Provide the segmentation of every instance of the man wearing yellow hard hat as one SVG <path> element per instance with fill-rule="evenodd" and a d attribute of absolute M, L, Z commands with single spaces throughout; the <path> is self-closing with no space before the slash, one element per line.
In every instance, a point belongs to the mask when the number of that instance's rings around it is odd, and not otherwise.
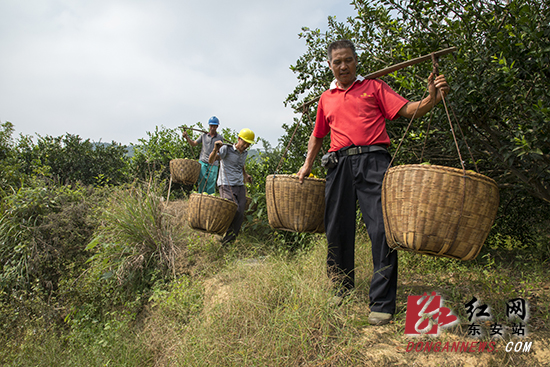
<path fill-rule="evenodd" d="M 209 157 L 209 163 L 211 164 L 217 160 L 220 160 L 220 169 L 217 183 L 219 192 L 221 197 L 231 200 L 237 204 L 238 208 L 234 218 L 221 242 L 225 244 L 229 243 L 235 240 L 241 228 L 243 222 L 246 202 L 246 197 L 245 182 L 252 182 L 251 176 L 245 172 L 245 164 L 248 153 L 248 148 L 254 143 L 255 135 L 253 131 L 247 128 L 243 128 L 239 133 L 237 143 L 232 145 L 228 144 L 224 145 L 221 141 L 217 141 L 212 152 Z"/>

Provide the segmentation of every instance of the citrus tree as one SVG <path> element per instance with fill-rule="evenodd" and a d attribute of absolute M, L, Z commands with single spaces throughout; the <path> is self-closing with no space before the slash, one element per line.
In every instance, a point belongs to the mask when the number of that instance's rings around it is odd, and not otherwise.
<path fill-rule="evenodd" d="M 403 137 L 403 144 L 395 158 L 394 164 L 429 162 L 442 165 L 460 167 L 460 160 L 464 160 L 468 169 L 476 170 L 495 179 L 501 189 L 501 210 L 499 220 L 508 216 L 507 227 L 512 232 L 531 231 L 513 218 L 535 215 L 541 223 L 547 215 L 550 198 L 550 77 L 550 9 L 547 1 L 460 0 L 452 2 L 441 2 L 421 0 L 356 0 L 351 3 L 357 14 L 341 22 L 329 16 L 327 32 L 304 27 L 300 37 L 305 41 L 307 49 L 291 68 L 296 73 L 298 84 L 286 100 L 287 104 L 314 117 L 317 97 L 328 88 L 333 78 L 327 64 L 326 50 L 329 43 L 339 39 L 350 39 L 356 44 L 359 59 L 358 74 L 366 75 L 394 64 L 450 47 L 457 47 L 456 51 L 438 60 L 439 72 L 445 74 L 453 92 L 446 98 L 447 113 L 442 103 L 431 113 L 412 122 L 411 129 L 405 134 L 409 121 L 402 117 L 386 124 L 392 141 L 392 152 Z M 393 89 L 410 100 L 420 100 L 426 91 L 427 79 L 434 66 L 431 62 L 422 62 L 382 77 Z M 461 154 L 459 158 L 450 127 L 455 131 Z"/>

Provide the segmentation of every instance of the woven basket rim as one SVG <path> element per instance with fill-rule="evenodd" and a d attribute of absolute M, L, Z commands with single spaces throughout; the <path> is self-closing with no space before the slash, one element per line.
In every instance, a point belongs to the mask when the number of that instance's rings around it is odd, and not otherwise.
<path fill-rule="evenodd" d="M 391 171 L 408 170 L 414 170 L 437 171 L 457 175 L 463 177 L 464 175 L 464 170 L 460 168 L 451 167 L 438 165 L 416 164 L 405 164 L 391 167 L 387 170 L 386 174 L 393 172 Z M 489 177 L 479 173 L 467 170 L 466 171 L 466 176 L 477 179 L 483 180 L 493 184 L 497 187 L 496 181 Z"/>
<path fill-rule="evenodd" d="M 271 174 L 273 175 L 268 175 L 267 178 L 270 178 L 274 180 L 275 178 L 284 179 L 288 179 L 296 181 L 299 181 L 298 175 L 294 174 Z M 309 182 L 314 183 L 321 182 L 325 183 L 326 179 L 322 178 L 306 177 L 304 177 L 304 183 Z"/>
<path fill-rule="evenodd" d="M 170 161 L 170 162 L 175 161 L 192 161 L 200 164 L 200 162 L 199 161 L 195 159 L 183 158 L 175 158 L 171 160 Z"/>
<path fill-rule="evenodd" d="M 239 206 L 234 202 L 233 201 L 228 199 L 215 196 L 207 194 L 197 193 L 192 193 L 189 198 L 194 197 L 208 198 L 208 200 L 212 200 L 227 203 L 229 203 L 237 207 Z"/>

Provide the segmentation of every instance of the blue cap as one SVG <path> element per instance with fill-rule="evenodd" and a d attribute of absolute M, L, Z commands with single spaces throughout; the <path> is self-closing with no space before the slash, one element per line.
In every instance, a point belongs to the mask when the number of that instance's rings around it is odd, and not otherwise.
<path fill-rule="evenodd" d="M 212 116 L 209 120 L 208 124 L 211 125 L 219 125 L 219 121 L 217 117 L 216 116 Z"/>

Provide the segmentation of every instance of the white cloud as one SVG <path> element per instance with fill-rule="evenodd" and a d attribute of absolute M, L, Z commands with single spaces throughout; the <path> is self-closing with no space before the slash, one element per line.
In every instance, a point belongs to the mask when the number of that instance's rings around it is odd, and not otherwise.
<path fill-rule="evenodd" d="M 337 15 L 340 20 L 354 11 L 346 1 L 312 0 L 296 1 L 286 0 L 265 2 L 249 0 L 161 1 L 146 0 L 136 1 L 5 0 L 0 3 L 0 49 L 4 50 L 0 62 L 0 121 L 11 121 L 19 133 L 59 136 L 66 133 L 77 134 L 86 139 L 135 143 L 158 125 L 174 127 L 199 121 L 206 122 L 211 115 L 218 115 L 223 126 L 237 130 L 247 126 L 274 144 L 283 133 L 281 125 L 298 116 L 282 104 L 297 82 L 289 68 L 305 50 L 304 42 L 297 37 L 303 26 L 325 28 L 328 15 Z"/>

